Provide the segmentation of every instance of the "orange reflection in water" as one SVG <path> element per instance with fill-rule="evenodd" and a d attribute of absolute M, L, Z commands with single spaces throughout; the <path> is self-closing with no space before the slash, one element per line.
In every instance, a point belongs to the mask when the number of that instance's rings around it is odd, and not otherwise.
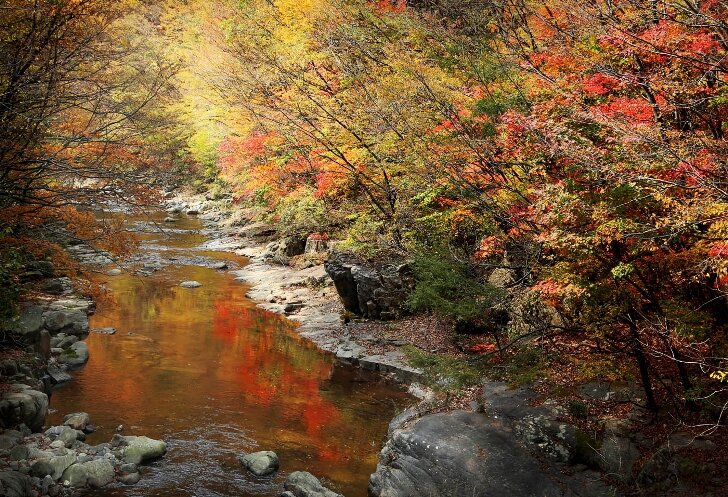
<path fill-rule="evenodd" d="M 125 425 L 124 433 L 163 438 L 171 445 L 170 454 L 136 487 L 123 487 L 100 490 L 95 495 L 131 496 L 278 495 L 277 487 L 287 472 L 304 469 L 332 481 L 334 486 L 348 497 L 365 496 L 368 477 L 375 467 L 377 454 L 395 410 L 410 399 L 404 393 L 372 376 L 339 365 L 295 334 L 289 321 L 256 308 L 245 296 L 246 288 L 225 273 L 198 266 L 169 266 L 148 277 L 125 275 L 105 278 L 117 302 L 100 305 L 91 322 L 91 327 L 117 327 L 116 336 L 91 334 L 88 340 L 91 359 L 70 384 L 54 392 L 51 407 L 56 410 L 48 421 L 59 425 L 64 414 L 76 411 L 88 411 L 100 431 L 90 437 L 91 444 L 110 440 L 117 425 Z M 259 482 L 241 474 L 235 453 L 272 449 L 281 457 L 281 473 L 271 481 Z M 180 247 L 192 245 L 179 235 L 150 237 L 155 244 Z M 194 290 L 179 288 L 179 282 L 194 279 L 204 285 Z M 183 257 L 195 252 L 185 248 L 175 248 Z M 230 254 L 216 254 L 221 258 L 230 259 Z"/>

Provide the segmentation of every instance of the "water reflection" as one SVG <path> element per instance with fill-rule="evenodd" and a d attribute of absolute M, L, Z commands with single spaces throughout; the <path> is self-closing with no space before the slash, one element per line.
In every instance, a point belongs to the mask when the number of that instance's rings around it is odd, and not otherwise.
<path fill-rule="evenodd" d="M 124 434 L 142 434 L 167 440 L 170 450 L 168 457 L 152 466 L 138 486 L 101 489 L 94 495 L 155 496 L 213 496 L 278 495 L 284 473 L 304 469 L 331 481 L 336 489 L 351 497 L 366 495 L 366 485 L 391 417 L 409 400 L 404 393 L 375 377 L 338 365 L 297 336 L 287 320 L 261 310 L 244 297 L 245 288 L 226 273 L 199 266 L 169 265 L 146 278 L 129 273 L 105 278 L 115 298 L 115 304 L 101 303 L 90 327 L 116 327 L 116 335 L 91 335 L 88 339 L 91 360 L 72 383 L 54 392 L 51 408 L 56 409 L 49 422 L 60 423 L 65 412 L 87 411 L 100 430 L 88 438 L 91 444 L 110 440 L 118 425 L 125 425 Z M 171 233 L 158 230 L 145 237 L 149 243 L 163 247 L 165 259 L 197 257 L 235 260 L 230 254 L 196 251 L 192 248 L 200 244 L 199 223 L 187 219 Z M 281 475 L 259 480 L 241 470 L 234 456 L 239 452 L 266 449 L 276 450 L 281 458 Z M 181 280 L 198 280 L 204 286 L 192 290 L 179 287 Z"/>

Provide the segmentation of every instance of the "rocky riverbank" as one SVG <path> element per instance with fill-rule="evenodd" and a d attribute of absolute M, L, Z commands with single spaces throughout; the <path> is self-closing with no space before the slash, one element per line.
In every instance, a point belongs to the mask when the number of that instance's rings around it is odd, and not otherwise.
<path fill-rule="evenodd" d="M 3 351 L 0 363 L 1 380 L 0 385 L 0 496 L 15 497 L 70 495 L 85 487 L 98 488 L 115 481 L 131 485 L 141 478 L 138 465 L 162 456 L 166 450 L 166 443 L 144 437 L 125 437 L 119 434 L 109 442 L 93 446 L 85 443 L 86 435 L 95 431 L 87 413 L 71 413 L 66 416 L 62 425 L 44 429 L 53 387 L 71 380 L 74 369 L 81 367 L 89 360 L 88 348 L 83 340 L 91 332 L 113 334 L 114 328 L 90 330 L 88 317 L 94 310 L 94 301 L 75 295 L 70 278 L 55 276 L 53 264 L 47 261 L 39 261 L 28 265 L 25 277 L 32 299 L 22 302 L 17 318 L 4 322 L 0 326 L 8 342 L 17 344 L 15 348 Z M 109 262 L 108 257 L 87 247 L 75 246 L 72 252 L 83 258 L 102 264 Z"/>
<path fill-rule="evenodd" d="M 485 381 L 461 402 L 433 402 L 431 392 L 418 385 L 424 372 L 408 364 L 403 348 L 409 345 L 432 352 L 448 352 L 447 333 L 419 318 L 399 316 L 398 307 L 410 282 L 406 266 L 396 262 L 379 268 L 365 266 L 343 254 L 331 254 L 332 243 L 315 236 L 305 240 L 280 238 L 275 227 L 243 220 L 226 224 L 227 213 L 216 211 L 211 203 L 191 205 L 178 200 L 172 211 L 198 212 L 216 222 L 210 229 L 220 237 L 212 244 L 248 257 L 251 263 L 233 274 L 250 287 L 246 294 L 267 310 L 283 314 L 300 323 L 298 333 L 344 362 L 394 375 L 424 399 L 391 422 L 389 438 L 382 451 L 377 471 L 371 476 L 369 492 L 372 497 L 399 497 L 419 495 L 466 496 L 478 495 L 602 497 L 620 495 L 683 495 L 696 491 L 688 470 L 715 448 L 712 442 L 683 430 L 653 439 L 643 433 L 652 421 L 647 412 L 638 407 L 640 391 L 625 384 L 595 383 L 580 386 L 575 399 L 564 400 L 541 395 L 527 387 L 513 389 L 500 382 Z M 551 319 L 547 314 L 524 303 L 527 297 L 516 298 L 513 326 L 527 326 L 534 319 Z M 593 404 L 614 405 L 614 414 L 602 415 L 586 424 L 574 422 L 579 407 Z M 711 479 L 708 488 L 726 488 L 715 467 L 704 469 Z"/>

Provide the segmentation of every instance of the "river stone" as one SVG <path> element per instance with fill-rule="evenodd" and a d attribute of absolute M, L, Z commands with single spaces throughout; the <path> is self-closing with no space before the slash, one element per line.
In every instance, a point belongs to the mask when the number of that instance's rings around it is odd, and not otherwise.
<path fill-rule="evenodd" d="M 26 385 L 20 384 L 15 384 L 11 387 L 13 391 L 3 394 L 0 400 L 0 425 L 6 428 L 10 428 L 17 425 L 24 424 L 35 432 L 40 431 L 44 423 L 48 408 L 48 396 L 44 393 L 33 389 Z"/>
<path fill-rule="evenodd" d="M 181 287 L 191 289 L 197 288 L 202 286 L 202 284 L 196 281 L 192 280 L 190 281 L 185 281 L 180 284 Z"/>
<path fill-rule="evenodd" d="M 60 368 L 57 364 L 48 364 L 47 371 L 51 378 L 54 383 L 57 384 L 63 383 L 71 380 L 72 379 L 71 375 L 64 370 Z"/>
<path fill-rule="evenodd" d="M 297 471 L 290 474 L 287 478 L 283 487 L 297 497 L 343 497 L 342 495 L 324 487 L 316 477 L 309 472 L 301 471 Z"/>
<path fill-rule="evenodd" d="M 126 485 L 133 485 L 137 483 L 141 478 L 141 477 L 140 473 L 136 472 L 120 476 L 118 478 L 120 482 Z"/>
<path fill-rule="evenodd" d="M 62 351 L 58 359 L 59 362 L 73 367 L 77 367 L 83 365 L 88 361 L 89 355 L 88 348 L 85 342 L 80 341 L 71 345 L 71 347 Z"/>
<path fill-rule="evenodd" d="M 23 460 L 27 460 L 29 455 L 29 450 L 27 446 L 23 445 L 18 445 L 11 450 L 9 454 L 10 459 L 17 461 Z"/>
<path fill-rule="evenodd" d="M 19 441 L 19 439 L 13 436 L 11 436 L 5 433 L 0 436 L 0 450 L 4 451 L 9 450 L 16 445 Z"/>
<path fill-rule="evenodd" d="M 75 343 L 79 341 L 78 337 L 74 335 L 69 335 L 65 336 L 53 346 L 57 348 L 65 349 L 70 347 L 71 346 Z"/>
<path fill-rule="evenodd" d="M 39 460 L 32 464 L 30 470 L 30 474 L 35 477 L 42 478 L 49 475 L 53 475 L 55 469 L 49 461 L 45 460 Z"/>
<path fill-rule="evenodd" d="M 166 453 L 166 446 L 165 442 L 153 439 L 143 436 L 126 436 L 124 438 L 128 445 L 124 450 L 123 457 L 124 462 L 137 464 L 161 457 Z"/>
<path fill-rule="evenodd" d="M 102 328 L 97 328 L 91 329 L 92 332 L 100 334 L 112 335 L 116 333 L 116 328 L 110 327 L 104 327 Z"/>
<path fill-rule="evenodd" d="M 122 270 L 118 268 L 115 268 L 110 270 L 105 273 L 109 276 L 118 276 L 122 274 Z"/>
<path fill-rule="evenodd" d="M 114 468 L 111 462 L 107 459 L 102 458 L 87 462 L 74 464 L 67 468 L 62 475 L 62 480 L 73 487 L 81 487 L 87 485 L 94 488 L 102 487 L 112 482 L 114 478 Z"/>
<path fill-rule="evenodd" d="M 264 476 L 275 472 L 279 467 L 279 460 L 277 454 L 271 451 L 261 451 L 245 455 L 239 458 L 242 465 L 252 473 L 258 476 Z"/>
<path fill-rule="evenodd" d="M 30 477 L 29 476 L 16 471 L 0 471 L 0 491 L 4 497 L 30 497 L 34 495 Z"/>
<path fill-rule="evenodd" d="M 69 454 L 52 457 L 48 462 L 49 462 L 53 469 L 51 475 L 54 480 L 59 480 L 67 468 L 76 463 L 77 459 L 76 455 L 70 452 Z"/>
<path fill-rule="evenodd" d="M 82 412 L 72 413 L 64 416 L 64 425 L 72 428 L 75 430 L 84 430 L 86 426 L 90 423 L 90 417 L 88 413 Z"/>

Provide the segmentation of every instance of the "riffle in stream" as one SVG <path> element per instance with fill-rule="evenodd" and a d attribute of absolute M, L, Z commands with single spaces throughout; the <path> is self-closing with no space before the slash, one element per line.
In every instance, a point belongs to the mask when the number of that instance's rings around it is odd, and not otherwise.
<path fill-rule="evenodd" d="M 126 435 L 143 435 L 167 441 L 169 451 L 166 457 L 146 468 L 141 481 L 133 486 L 113 485 L 90 493 L 99 496 L 277 496 L 287 473 L 299 470 L 310 471 L 335 490 L 349 497 L 366 496 L 368 476 L 374 471 L 389 420 L 410 400 L 406 393 L 379 377 L 341 364 L 296 335 L 294 327 L 288 320 L 260 309 L 245 296 L 246 288 L 225 272 L 211 268 L 215 262 L 244 265 L 245 260 L 230 253 L 205 251 L 201 221 L 183 216 L 175 223 L 163 224 L 164 212 L 129 220 L 129 226 L 143 232 L 138 262 L 117 276 L 98 276 L 111 291 L 113 302 L 100 301 L 90 328 L 115 327 L 115 335 L 91 333 L 87 340 L 91 358 L 85 367 L 76 372 L 73 381 L 53 392 L 48 424 L 61 424 L 64 413 L 87 411 L 99 431 L 89 436 L 89 443 L 107 442 L 122 424 Z M 236 455 L 259 450 L 276 450 L 282 466 L 274 477 L 256 478 L 239 465 Z M 178 286 L 188 280 L 196 280 L 203 285 L 192 290 Z M 143 265 L 157 269 L 146 276 L 137 272 Z"/>

